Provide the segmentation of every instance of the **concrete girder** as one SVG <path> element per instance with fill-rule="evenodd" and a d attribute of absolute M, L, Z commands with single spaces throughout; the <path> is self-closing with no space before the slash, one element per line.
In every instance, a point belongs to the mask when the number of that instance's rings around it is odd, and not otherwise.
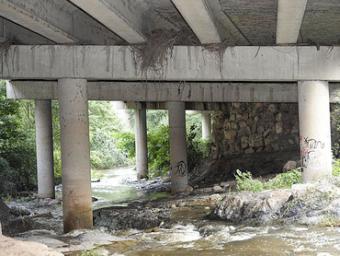
<path fill-rule="evenodd" d="M 0 0 L 0 15 L 16 23 L 28 28 L 37 33 L 42 35 L 51 40 L 58 43 L 73 43 L 77 40 L 69 33 L 57 26 L 51 23 L 40 17 L 32 15 L 29 8 L 28 9 L 29 4 L 21 2 L 21 3 L 15 0 Z M 30 0 L 26 2 L 31 2 L 31 3 L 35 2 Z"/>
<path fill-rule="evenodd" d="M 122 41 L 118 37 L 95 20 L 90 17 L 85 13 L 66 1 L 29 0 L 22 1 L 20 0 L 0 0 L 0 15 L 18 24 L 47 38 L 56 43 L 63 44 L 72 44 L 80 41 L 83 44 L 111 44 Z M 43 40 L 38 44 L 44 44 Z"/>
<path fill-rule="evenodd" d="M 130 8 L 129 5 L 130 4 L 123 0 L 110 1 L 104 0 L 69 0 L 83 10 L 99 21 L 112 31 L 128 42 L 134 44 L 142 43 L 146 41 L 145 37 L 141 31 L 142 18 L 141 13 L 137 12 L 138 8 Z"/>
<path fill-rule="evenodd" d="M 277 19 L 276 42 L 278 44 L 294 44 L 297 42 L 300 30 L 306 7 L 307 0 L 278 0 L 278 15 Z"/>
<path fill-rule="evenodd" d="M 291 46 L 271 47 L 244 46 L 227 48 L 223 56 L 210 51 L 203 47 L 193 46 L 175 46 L 165 62 L 161 70 L 151 70 L 143 72 L 135 55 L 135 51 L 130 46 L 78 46 L 46 45 L 44 46 L 12 46 L 0 55 L 3 59 L 0 63 L 0 75 L 3 79 L 52 80 L 64 77 L 93 80 L 128 80 L 171 81 L 249 81 L 257 82 L 262 81 L 286 81 L 311 80 L 340 81 L 340 47 L 300 47 Z"/>
<path fill-rule="evenodd" d="M 174 82 L 170 83 L 154 82 L 104 82 L 94 81 L 88 83 L 88 100 L 104 100 L 121 101 L 160 102 L 174 101 L 197 102 L 202 102 L 205 104 L 211 102 L 298 102 L 298 91 L 296 83 L 198 83 L 186 83 Z M 57 99 L 57 82 L 53 81 L 12 81 L 7 84 L 7 97 L 11 99 Z M 340 102 L 340 83 L 330 83 L 330 103 Z"/>
<path fill-rule="evenodd" d="M 218 30 L 215 24 L 206 1 L 204 0 L 172 0 L 172 1 L 178 10 L 191 28 L 194 32 L 202 44 L 206 44 L 219 43 L 221 42 L 221 38 L 218 32 Z"/>
<path fill-rule="evenodd" d="M 0 18 L 0 43 L 4 43 L 7 42 L 11 43 L 28 44 L 53 44 L 55 43 L 46 38 L 27 29 L 8 20 L 1 17 Z"/>

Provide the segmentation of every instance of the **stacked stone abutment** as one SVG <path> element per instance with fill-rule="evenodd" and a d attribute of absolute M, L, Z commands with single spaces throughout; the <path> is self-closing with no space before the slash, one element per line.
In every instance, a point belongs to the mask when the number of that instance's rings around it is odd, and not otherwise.
<path fill-rule="evenodd" d="M 233 177 L 234 172 L 238 169 L 251 172 L 255 175 L 262 175 L 279 172 L 286 161 L 299 159 L 299 128 L 298 105 L 294 103 L 226 103 L 226 110 L 222 112 L 216 112 L 213 116 L 213 135 L 212 160 L 209 167 L 209 173 L 203 182 L 210 183 L 228 179 Z"/>

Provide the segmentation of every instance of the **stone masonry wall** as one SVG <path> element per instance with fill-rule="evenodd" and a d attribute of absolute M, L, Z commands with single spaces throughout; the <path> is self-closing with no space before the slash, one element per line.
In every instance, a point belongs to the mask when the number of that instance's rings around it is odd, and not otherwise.
<path fill-rule="evenodd" d="M 212 131 L 213 142 L 211 156 L 208 161 L 204 162 L 192 175 L 191 180 L 193 184 L 212 184 L 234 178 L 234 174 L 237 169 L 252 172 L 254 176 L 259 176 L 281 172 L 285 163 L 290 160 L 300 161 L 299 146 L 299 128 L 298 107 L 298 103 L 226 103 L 223 107 L 223 111 L 213 113 L 212 120 L 213 120 Z M 331 104 L 332 134 L 333 153 L 339 158 L 340 133 L 339 135 L 340 125 L 340 104 Z"/>
<path fill-rule="evenodd" d="M 284 164 L 289 160 L 298 160 L 299 156 L 298 104 L 250 103 L 231 103 L 226 105 L 226 110 L 222 112 L 215 112 L 213 115 L 213 138 L 212 157 L 207 167 L 209 170 L 203 181 L 205 183 L 212 183 L 232 178 L 235 170 L 239 169 L 245 171 L 249 171 L 255 175 L 262 175 L 272 173 L 280 172 Z"/>

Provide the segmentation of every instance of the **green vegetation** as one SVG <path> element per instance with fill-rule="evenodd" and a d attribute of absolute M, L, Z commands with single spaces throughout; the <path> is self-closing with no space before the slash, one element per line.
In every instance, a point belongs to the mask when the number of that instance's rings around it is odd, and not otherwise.
<path fill-rule="evenodd" d="M 336 159 L 334 162 L 333 167 L 333 175 L 336 176 L 340 176 L 340 159 Z"/>
<path fill-rule="evenodd" d="M 121 151 L 117 150 L 115 134 L 121 131 L 122 127 L 118 119 L 113 111 L 112 104 L 109 102 L 89 101 L 89 114 L 90 132 L 91 164 L 92 168 L 97 169 L 109 169 L 113 167 L 127 165 L 127 158 Z"/>
<path fill-rule="evenodd" d="M 34 131 L 31 127 L 31 121 L 29 117 L 32 115 L 32 110 L 29 104 L 24 101 L 22 103 L 6 100 L 5 84 L 4 81 L 0 81 L 0 181 L 0 194 L 11 195 L 15 194 L 19 191 L 28 190 L 32 190 L 35 186 L 36 181 L 35 176 L 36 168 L 34 135 Z"/>
<path fill-rule="evenodd" d="M 264 190 L 271 189 L 290 188 L 293 184 L 302 183 L 302 174 L 299 169 L 295 169 L 287 172 L 276 175 L 274 178 L 267 181 L 262 181 L 258 179 L 253 179 L 251 172 L 242 172 L 239 170 L 237 170 L 235 175 L 237 186 L 237 191 L 245 191 L 258 192 Z"/>
<path fill-rule="evenodd" d="M 159 116 L 153 110 L 151 113 L 153 119 L 157 120 L 158 124 L 150 125 L 148 122 L 148 150 L 149 172 L 149 178 L 153 178 L 159 176 L 165 176 L 169 174 L 170 160 L 169 130 L 168 124 L 166 126 L 167 117 L 164 113 L 164 111 L 159 111 Z M 197 166 L 206 158 L 208 157 L 210 150 L 210 142 L 204 141 L 197 135 L 200 134 L 200 126 L 195 125 L 195 119 L 192 120 L 190 114 L 188 117 L 188 123 L 192 125 L 188 128 L 187 137 L 187 142 L 188 166 L 189 170 L 193 170 Z M 118 133 L 116 135 L 118 149 L 124 153 L 129 158 L 130 162 L 134 162 L 135 154 L 135 139 L 134 134 L 130 132 Z M 148 110 L 148 118 L 150 118 Z"/>

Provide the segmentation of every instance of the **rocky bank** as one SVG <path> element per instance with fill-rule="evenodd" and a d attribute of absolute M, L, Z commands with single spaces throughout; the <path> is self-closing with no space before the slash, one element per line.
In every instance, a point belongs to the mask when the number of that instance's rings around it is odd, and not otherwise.
<path fill-rule="evenodd" d="M 244 224 L 263 225 L 280 223 L 291 224 L 338 226 L 340 225 L 340 177 L 334 177 L 329 180 L 324 180 L 314 184 L 296 184 L 290 189 L 285 189 L 253 193 L 249 192 L 233 193 L 226 194 L 223 199 L 219 202 L 217 206 L 211 215 L 211 217 L 236 224 Z"/>

